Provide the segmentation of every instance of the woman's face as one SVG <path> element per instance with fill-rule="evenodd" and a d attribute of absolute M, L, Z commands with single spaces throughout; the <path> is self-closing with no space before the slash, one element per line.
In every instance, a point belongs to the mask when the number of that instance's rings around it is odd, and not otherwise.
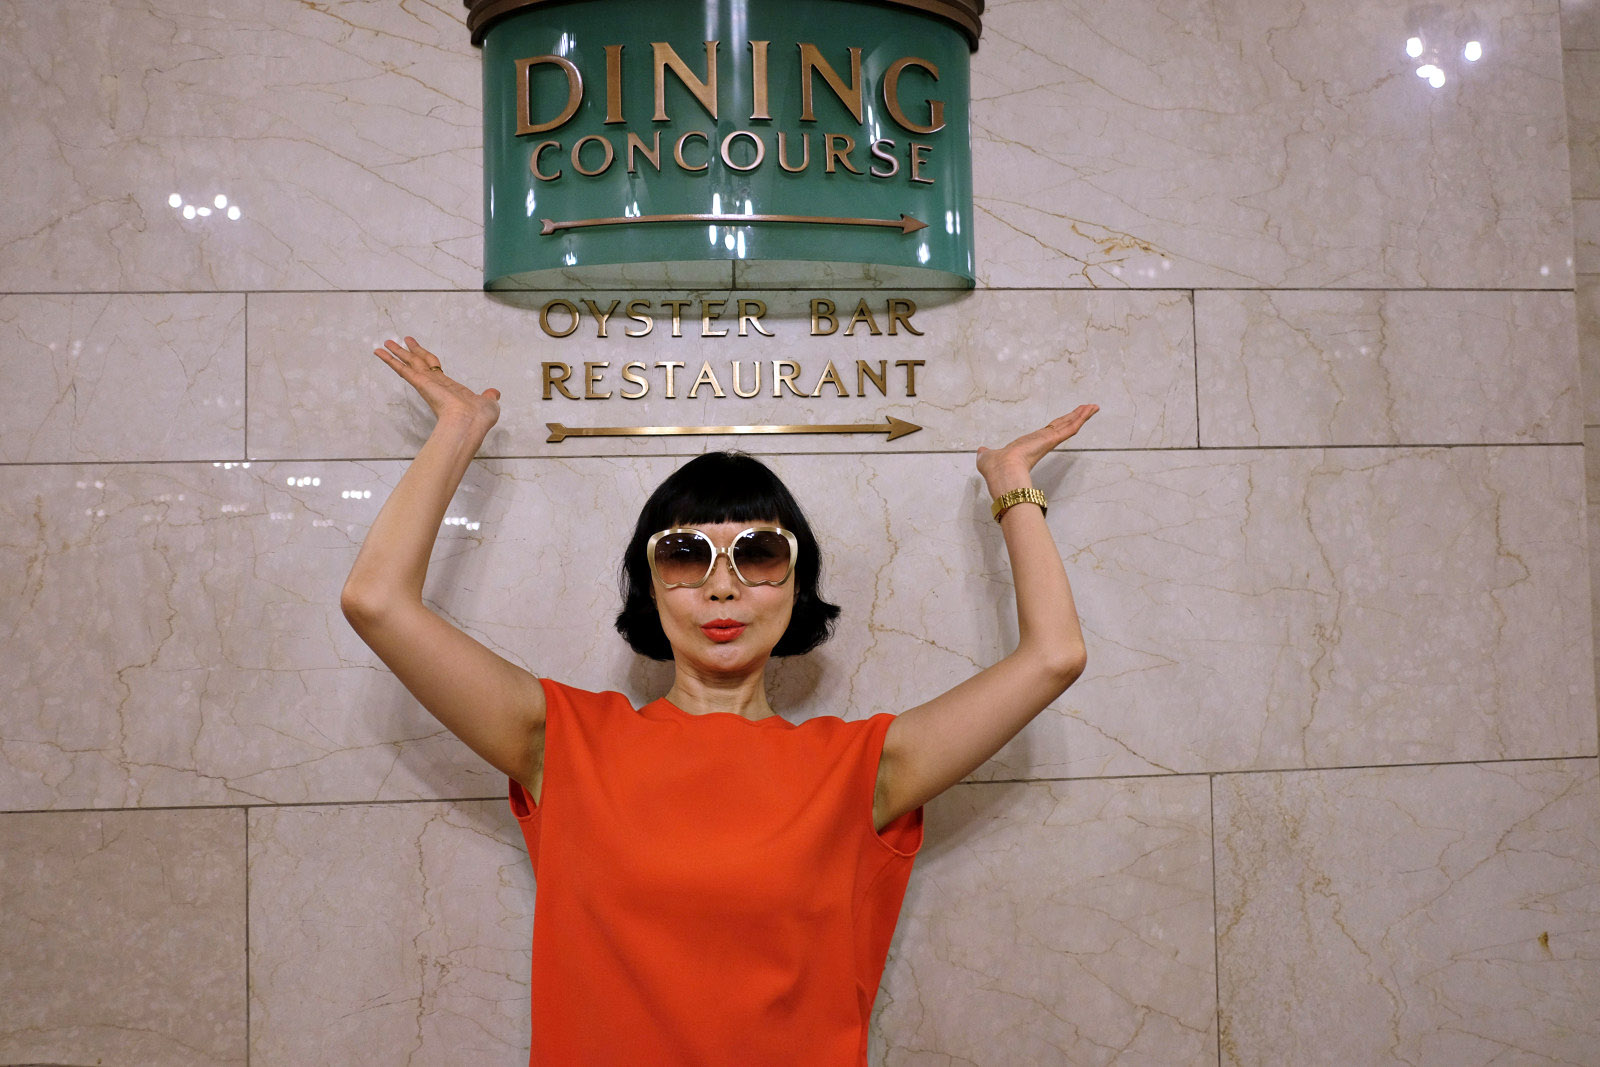
<path fill-rule="evenodd" d="M 734 575 L 726 555 L 718 555 L 711 576 L 699 587 L 668 588 L 653 578 L 653 591 L 661 625 L 679 664 L 695 666 L 710 673 L 742 673 L 763 667 L 771 652 L 786 631 L 794 606 L 795 577 L 792 572 L 782 585 L 746 586 Z M 718 548 L 727 548 L 739 533 L 762 522 L 731 522 L 685 526 L 705 533 Z"/>

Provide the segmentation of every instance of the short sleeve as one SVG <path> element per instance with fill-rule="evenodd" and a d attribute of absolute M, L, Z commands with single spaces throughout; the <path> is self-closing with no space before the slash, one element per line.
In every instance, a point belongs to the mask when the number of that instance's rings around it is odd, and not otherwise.
<path fill-rule="evenodd" d="M 919 806 L 893 820 L 881 829 L 874 832 L 873 836 L 880 845 L 895 855 L 910 859 L 920 850 L 924 838 L 923 808 Z M 877 773 L 887 732 L 896 717 L 890 713 L 880 713 L 867 720 L 868 730 L 863 772 L 867 783 L 867 807 L 869 821 L 876 784 Z"/>

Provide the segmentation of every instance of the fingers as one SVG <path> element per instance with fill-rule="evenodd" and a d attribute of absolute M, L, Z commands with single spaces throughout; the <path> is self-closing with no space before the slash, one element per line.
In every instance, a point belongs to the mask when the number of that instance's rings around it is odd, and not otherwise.
<path fill-rule="evenodd" d="M 417 373 L 430 372 L 442 372 L 441 361 L 413 338 L 407 335 L 403 344 L 392 339 L 385 341 L 384 347 L 373 350 L 382 359 L 403 376 L 405 371 Z"/>

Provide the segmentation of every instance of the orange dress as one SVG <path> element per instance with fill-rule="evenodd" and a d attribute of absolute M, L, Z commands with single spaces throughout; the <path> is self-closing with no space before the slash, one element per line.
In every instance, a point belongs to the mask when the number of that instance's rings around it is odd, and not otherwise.
<path fill-rule="evenodd" d="M 877 764 L 891 714 L 850 722 L 826 715 L 795 726 L 776 716 L 756 723 L 731 714 L 690 715 L 662 699 L 636 709 L 619 693 L 593 694 L 542 679 L 547 705 L 544 776 L 538 805 L 513 781 L 509 799 L 527 843 L 537 883 L 532 954 L 532 1064 L 541 1066 L 865 1067 L 869 1015 L 923 828 L 920 807 L 875 833 L 871 815 Z"/>

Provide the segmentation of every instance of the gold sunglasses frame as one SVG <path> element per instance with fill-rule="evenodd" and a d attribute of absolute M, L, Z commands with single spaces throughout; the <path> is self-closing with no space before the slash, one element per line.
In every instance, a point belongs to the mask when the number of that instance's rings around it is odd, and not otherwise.
<path fill-rule="evenodd" d="M 653 580 L 666 589 L 687 588 L 699 588 L 709 581 L 715 570 L 719 556 L 726 556 L 735 579 L 747 587 L 765 585 L 780 586 L 787 582 L 792 576 L 798 561 L 798 541 L 796 535 L 782 526 L 759 524 L 746 527 L 737 534 L 726 548 L 717 546 L 704 531 L 692 528 L 674 527 L 659 531 L 651 536 L 646 545 L 647 560 Z M 733 549 L 743 537 L 756 532 L 776 532 L 785 538 L 789 546 L 789 567 L 781 580 L 754 581 L 747 580 L 740 571 L 733 557 Z M 689 534 L 704 540 L 712 550 L 711 560 L 704 576 L 697 582 L 667 583 L 661 577 L 657 568 L 655 549 L 660 539 L 673 534 Z"/>

